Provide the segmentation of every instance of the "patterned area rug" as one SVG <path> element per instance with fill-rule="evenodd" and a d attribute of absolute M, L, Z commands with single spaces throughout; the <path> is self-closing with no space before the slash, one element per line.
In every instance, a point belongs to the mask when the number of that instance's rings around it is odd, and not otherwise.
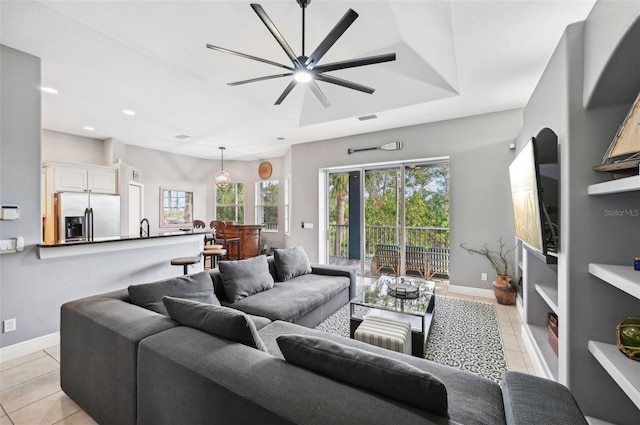
<path fill-rule="evenodd" d="M 494 306 L 490 304 L 444 297 L 436 297 L 435 310 L 429 337 L 425 349 L 425 358 L 461 369 L 473 372 L 499 383 L 502 372 L 507 370 L 507 364 L 500 334 Z M 331 333 L 349 337 L 349 306 L 348 303 L 315 328 Z"/>

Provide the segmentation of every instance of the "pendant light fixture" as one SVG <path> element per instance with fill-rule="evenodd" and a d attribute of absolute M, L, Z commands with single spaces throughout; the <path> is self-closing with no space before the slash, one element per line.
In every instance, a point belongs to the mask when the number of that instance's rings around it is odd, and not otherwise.
<path fill-rule="evenodd" d="M 230 182 L 230 176 L 228 172 L 224 171 L 224 153 L 225 147 L 218 147 L 221 151 L 221 170 L 216 172 L 214 175 L 214 180 L 217 187 L 223 188 L 228 186 Z"/>

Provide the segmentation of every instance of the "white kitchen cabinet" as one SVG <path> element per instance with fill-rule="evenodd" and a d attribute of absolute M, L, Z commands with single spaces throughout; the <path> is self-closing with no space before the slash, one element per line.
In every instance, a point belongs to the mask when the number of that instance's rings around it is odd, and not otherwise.
<path fill-rule="evenodd" d="M 86 192 L 112 194 L 118 194 L 118 168 L 114 167 L 85 164 L 58 162 L 44 162 L 43 167 L 43 173 L 44 177 L 42 185 L 43 199 L 43 240 L 46 244 L 55 242 L 55 212 L 54 195 L 58 192 Z"/>
<path fill-rule="evenodd" d="M 53 176 L 53 192 L 89 192 L 113 194 L 117 194 L 117 169 L 110 167 L 77 165 L 79 166 L 55 164 L 46 167 Z"/>

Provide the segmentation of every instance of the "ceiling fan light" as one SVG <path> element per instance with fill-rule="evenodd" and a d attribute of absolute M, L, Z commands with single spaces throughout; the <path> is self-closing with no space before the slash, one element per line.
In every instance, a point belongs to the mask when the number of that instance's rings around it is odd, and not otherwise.
<path fill-rule="evenodd" d="M 294 72 L 294 78 L 297 82 L 302 83 L 307 83 L 311 81 L 313 77 L 311 72 L 310 72 L 306 70 L 298 70 Z"/>

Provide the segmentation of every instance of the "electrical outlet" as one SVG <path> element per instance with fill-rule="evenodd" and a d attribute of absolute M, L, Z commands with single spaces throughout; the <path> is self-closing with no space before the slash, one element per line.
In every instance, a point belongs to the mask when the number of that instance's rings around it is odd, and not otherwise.
<path fill-rule="evenodd" d="M 16 329 L 16 319 L 14 318 L 10 319 L 8 319 L 3 322 L 3 326 L 4 330 L 5 333 L 15 331 Z"/>
<path fill-rule="evenodd" d="M 487 281 L 488 279 L 487 273 L 482 273 L 481 276 L 481 280 L 483 281 Z"/>

